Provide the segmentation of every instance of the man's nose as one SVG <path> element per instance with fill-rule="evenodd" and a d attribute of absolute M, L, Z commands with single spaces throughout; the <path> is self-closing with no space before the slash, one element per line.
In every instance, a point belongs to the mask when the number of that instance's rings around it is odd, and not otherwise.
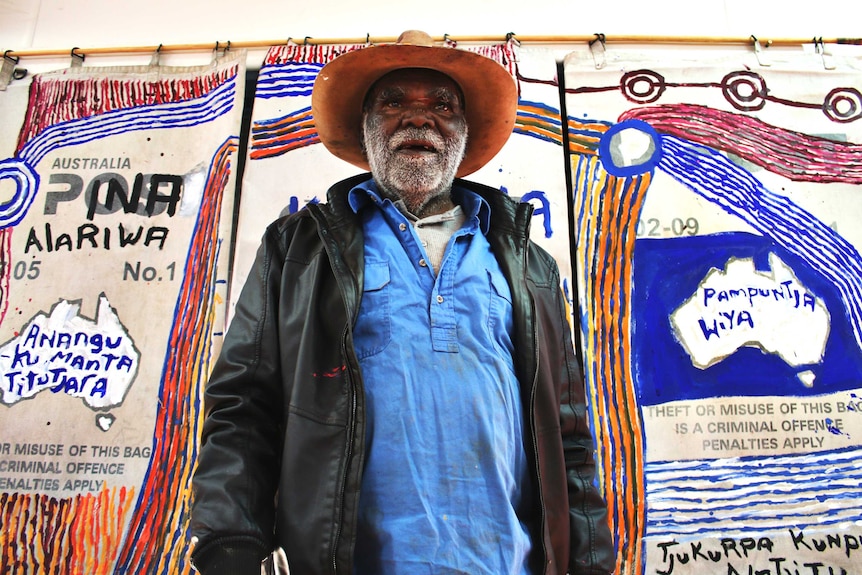
<path fill-rule="evenodd" d="M 402 124 L 406 126 L 421 127 L 435 125 L 435 119 L 432 112 L 424 105 L 414 105 L 406 108 L 402 117 Z"/>

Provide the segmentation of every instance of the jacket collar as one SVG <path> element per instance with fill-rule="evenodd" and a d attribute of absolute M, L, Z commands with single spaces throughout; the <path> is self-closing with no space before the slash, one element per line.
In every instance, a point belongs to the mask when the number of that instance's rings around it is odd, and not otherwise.
<path fill-rule="evenodd" d="M 526 239 L 529 235 L 529 229 L 533 209 L 530 204 L 517 201 L 498 190 L 485 185 L 470 181 L 456 178 L 452 187 L 461 187 L 476 193 L 489 204 L 491 215 L 489 223 L 489 233 L 500 233 L 514 236 L 521 239 Z M 338 182 L 329 188 L 327 195 L 327 202 L 330 207 L 330 214 L 334 217 L 330 224 L 337 225 L 355 221 L 356 214 L 350 204 L 348 197 L 350 190 L 372 178 L 371 173 L 363 173 Z"/>

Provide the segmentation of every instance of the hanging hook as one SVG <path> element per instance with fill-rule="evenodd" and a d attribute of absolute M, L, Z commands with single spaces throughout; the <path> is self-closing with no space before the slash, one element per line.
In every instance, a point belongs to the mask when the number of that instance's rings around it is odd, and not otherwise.
<path fill-rule="evenodd" d="M 761 58 L 762 46 L 760 42 L 755 35 L 751 35 L 750 37 L 753 42 L 754 49 L 755 55 L 759 65 L 763 67 L 768 67 L 772 65 L 766 62 Z"/>
<path fill-rule="evenodd" d="M 824 42 L 822 36 L 818 38 L 816 37 L 813 38 L 815 53 L 820 55 L 821 59 L 824 69 L 829 70 L 834 70 L 836 66 L 827 60 L 827 56 L 831 56 L 826 51 Z"/>
<path fill-rule="evenodd" d="M 20 80 L 27 76 L 28 72 L 27 69 L 15 67 L 20 61 L 20 56 L 9 55 L 14 50 L 6 50 L 3 55 L 2 70 L 0 70 L 0 85 L 8 85 L 9 79 Z"/>
<path fill-rule="evenodd" d="M 520 40 L 517 39 L 515 32 L 508 32 L 506 35 L 506 39 L 507 43 L 510 42 L 514 43 L 515 45 L 520 46 L 521 44 Z"/>
<path fill-rule="evenodd" d="M 606 38 L 605 34 L 601 33 L 596 33 L 594 34 L 595 38 L 589 41 L 589 45 L 591 46 L 597 42 L 599 42 L 604 45 L 605 44 Z"/>
<path fill-rule="evenodd" d="M 85 60 L 86 56 L 84 53 L 78 53 L 79 47 L 75 47 L 70 51 L 71 61 L 71 67 L 78 67 L 82 65 Z"/>
<path fill-rule="evenodd" d="M 367 32 L 366 35 L 366 44 L 365 42 L 366 47 L 371 45 L 370 37 L 370 33 Z"/>
<path fill-rule="evenodd" d="M 444 33 L 444 44 L 451 47 L 456 47 L 457 45 L 457 41 L 451 39 L 447 33 Z"/>
<path fill-rule="evenodd" d="M 305 36 L 303 41 L 303 45 L 306 46 L 309 44 L 309 39 L 311 39 L 311 37 L 309 36 Z"/>
<path fill-rule="evenodd" d="M 160 56 L 163 45 L 160 43 L 154 52 L 151 58 L 150 65 L 152 67 L 159 66 L 160 62 Z"/>
<path fill-rule="evenodd" d="M 7 50 L 4 54 L 2 63 L 0 63 L 0 91 L 5 91 L 12 79 L 16 70 L 15 67 L 19 59 L 8 55 L 11 50 Z"/>
<path fill-rule="evenodd" d="M 231 41 L 227 41 L 223 48 L 220 41 L 216 41 L 215 46 L 213 50 L 213 61 L 215 61 L 221 57 L 225 56 L 231 47 Z"/>
<path fill-rule="evenodd" d="M 519 48 L 521 44 L 520 40 L 516 36 L 515 32 L 508 32 L 505 37 L 506 37 L 506 44 L 508 48 Z M 511 59 L 517 65 L 520 61 L 519 51 L 512 49 L 511 52 L 512 52 Z"/>
<path fill-rule="evenodd" d="M 605 55 L 606 49 L 605 43 L 606 39 L 605 34 L 601 33 L 596 33 L 594 39 L 588 42 L 588 46 L 594 61 L 596 69 L 602 69 L 606 64 L 606 59 Z M 599 55 L 601 62 L 597 58 L 597 54 L 594 48 L 597 44 L 601 46 L 601 51 Z"/>

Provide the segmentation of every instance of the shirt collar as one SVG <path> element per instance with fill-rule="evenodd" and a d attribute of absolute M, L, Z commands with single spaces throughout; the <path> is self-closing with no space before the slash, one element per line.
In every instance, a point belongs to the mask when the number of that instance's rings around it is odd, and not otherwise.
<path fill-rule="evenodd" d="M 478 194 L 462 186 L 453 185 L 452 192 L 453 202 L 460 205 L 467 219 L 477 218 L 482 234 L 487 234 L 490 223 L 490 205 Z M 382 210 L 386 205 L 392 205 L 391 200 L 382 197 L 379 192 L 376 183 L 373 178 L 359 184 L 350 190 L 348 194 L 348 202 L 352 210 L 357 213 L 366 206 L 370 204 L 378 205 Z"/>

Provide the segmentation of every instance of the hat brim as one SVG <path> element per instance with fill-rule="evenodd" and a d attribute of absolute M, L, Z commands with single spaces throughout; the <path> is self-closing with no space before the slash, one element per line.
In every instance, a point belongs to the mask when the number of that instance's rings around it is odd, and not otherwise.
<path fill-rule="evenodd" d="M 501 149 L 512 133 L 517 112 L 517 87 L 511 74 L 494 60 L 472 52 L 455 48 L 398 44 L 384 44 L 347 52 L 326 64 L 316 78 L 312 94 L 312 113 L 321 142 L 335 156 L 366 170 L 370 169 L 362 147 L 362 107 L 366 93 L 379 78 L 392 71 L 405 68 L 425 68 L 438 71 L 451 77 L 461 88 L 465 102 L 465 114 L 468 127 L 468 141 L 465 155 L 456 175 L 460 177 L 473 173 L 489 162 Z"/>

